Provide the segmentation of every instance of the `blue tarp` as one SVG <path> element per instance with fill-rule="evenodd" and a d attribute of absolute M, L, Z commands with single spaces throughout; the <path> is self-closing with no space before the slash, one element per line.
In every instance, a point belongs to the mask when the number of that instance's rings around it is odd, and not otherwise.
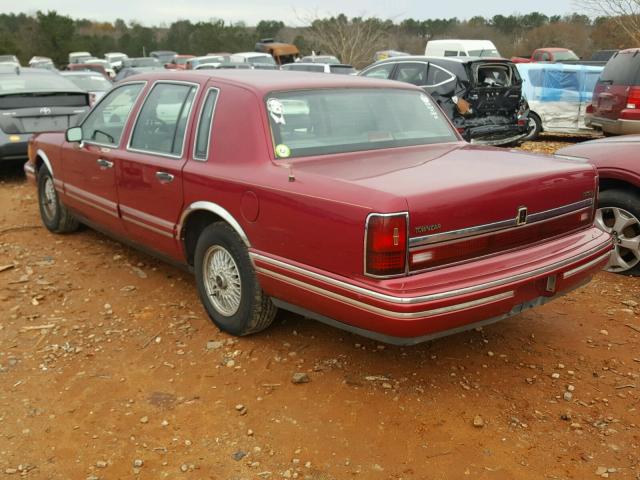
<path fill-rule="evenodd" d="M 522 91 L 529 104 L 530 111 L 538 116 L 541 120 L 543 130 L 552 132 L 575 133 L 590 131 L 584 123 L 584 116 L 587 104 L 591 103 L 594 87 L 604 67 L 566 64 L 540 63 L 517 64 L 518 71 L 523 79 Z"/>
<path fill-rule="evenodd" d="M 604 67 L 600 66 L 542 63 L 533 63 L 529 64 L 516 64 L 518 70 L 524 81 L 523 86 L 523 92 L 528 100 L 545 102 L 550 101 L 566 101 L 584 103 L 589 103 L 596 83 Z"/>

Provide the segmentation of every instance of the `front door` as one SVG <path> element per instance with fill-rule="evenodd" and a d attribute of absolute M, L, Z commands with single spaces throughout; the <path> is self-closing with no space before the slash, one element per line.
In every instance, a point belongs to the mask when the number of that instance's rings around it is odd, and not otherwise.
<path fill-rule="evenodd" d="M 189 153 L 187 142 L 192 108 L 199 85 L 191 83 L 162 81 L 156 83 L 147 96 L 132 130 L 127 148 L 118 152 L 117 183 L 121 215 L 128 237 L 160 253 L 179 259 L 181 251 L 176 235 L 176 226 L 183 208 L 182 169 Z"/>
<path fill-rule="evenodd" d="M 92 222 L 114 233 L 121 233 L 122 226 L 119 216 L 116 183 L 116 153 L 120 145 L 125 124 L 130 113 L 145 83 L 135 83 L 121 86 L 111 91 L 89 114 L 82 124 L 83 140 L 79 143 L 63 143 L 62 148 L 62 162 L 64 189 L 64 202 Z"/>

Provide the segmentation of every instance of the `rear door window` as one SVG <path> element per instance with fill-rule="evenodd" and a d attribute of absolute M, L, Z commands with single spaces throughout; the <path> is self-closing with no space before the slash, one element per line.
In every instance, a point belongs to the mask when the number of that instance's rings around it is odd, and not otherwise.
<path fill-rule="evenodd" d="M 432 63 L 430 63 L 429 66 L 425 86 L 437 86 L 452 81 L 456 79 L 455 75 L 447 70 Z"/>
<path fill-rule="evenodd" d="M 193 153 L 194 159 L 201 160 L 207 160 L 209 148 L 209 144 L 211 135 L 211 129 L 215 107 L 219 93 L 218 89 L 211 88 L 209 91 L 203 105 L 198 124 L 196 135 L 194 154 Z"/>
<path fill-rule="evenodd" d="M 395 75 L 395 79 L 403 82 L 410 83 L 417 86 L 423 86 L 427 84 L 427 63 L 409 62 L 404 63 L 399 63 Z"/>
<path fill-rule="evenodd" d="M 130 149 L 176 157 L 182 157 L 186 127 L 197 86 L 183 84 L 163 83 L 157 83 L 146 98 L 133 131 L 130 142 Z"/>
<path fill-rule="evenodd" d="M 105 97 L 89 114 L 82 125 L 83 141 L 91 142 L 113 146 L 118 146 L 128 117 L 144 85 L 143 83 L 135 83 L 121 86 L 108 93 Z"/>
<path fill-rule="evenodd" d="M 636 85 L 640 83 L 640 53 L 619 53 L 611 58 L 606 65 L 599 80 L 616 85 Z"/>

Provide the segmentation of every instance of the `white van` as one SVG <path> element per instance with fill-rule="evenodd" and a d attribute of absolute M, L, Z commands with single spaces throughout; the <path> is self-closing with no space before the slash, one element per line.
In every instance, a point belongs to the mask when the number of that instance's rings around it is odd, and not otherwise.
<path fill-rule="evenodd" d="M 495 46 L 490 40 L 472 40 L 450 39 L 432 40 L 427 42 L 425 50 L 425 56 L 438 57 L 466 56 L 475 57 L 502 57 Z"/>

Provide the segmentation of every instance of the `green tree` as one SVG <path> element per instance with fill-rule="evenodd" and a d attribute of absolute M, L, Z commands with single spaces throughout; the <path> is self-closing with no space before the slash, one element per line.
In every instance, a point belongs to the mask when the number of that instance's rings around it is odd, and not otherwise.
<path fill-rule="evenodd" d="M 271 38 L 277 38 L 278 34 L 286 25 L 281 21 L 271 20 L 261 20 L 256 27 L 256 39 Z"/>

